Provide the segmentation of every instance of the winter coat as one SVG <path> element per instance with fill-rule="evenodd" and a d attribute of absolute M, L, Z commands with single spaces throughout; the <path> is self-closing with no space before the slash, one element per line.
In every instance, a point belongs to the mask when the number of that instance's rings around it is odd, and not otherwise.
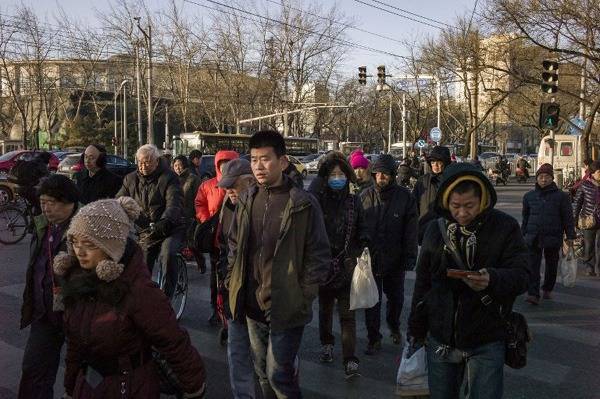
<path fill-rule="evenodd" d="M 542 188 L 536 184 L 535 189 L 528 192 L 523 198 L 522 221 L 521 229 L 526 243 L 530 246 L 536 245 L 540 248 L 557 248 L 561 246 L 563 241 L 563 234 L 566 234 L 567 239 L 575 239 L 574 223 L 569 196 L 565 193 L 558 189 L 555 183 L 551 183 L 549 186 Z"/>
<path fill-rule="evenodd" d="M 117 193 L 120 189 L 122 185 L 122 179 L 118 176 L 105 168 L 101 168 L 92 176 L 89 175 L 89 171 L 86 169 L 75 174 L 74 178 L 77 186 L 80 192 L 80 202 L 85 205 L 100 199 L 114 198 Z"/>
<path fill-rule="evenodd" d="M 369 243 L 368 228 L 364 216 L 361 202 L 359 196 L 350 194 L 348 184 L 344 189 L 335 191 L 327 187 L 321 187 L 321 189 L 312 193 L 318 200 L 322 210 L 327 234 L 330 244 L 331 254 L 333 258 L 340 256 L 340 260 L 344 267 L 343 274 L 344 284 L 350 284 L 354 268 L 357 263 L 357 258 L 361 255 L 362 251 Z M 351 204 L 353 213 L 350 233 L 348 247 L 344 249 L 347 235 L 349 212 L 349 204 Z"/>
<path fill-rule="evenodd" d="M 277 331 L 305 325 L 312 319 L 312 303 L 318 292 L 319 285 L 324 283 L 329 271 L 331 257 L 329 244 L 321 210 L 317 200 L 310 194 L 294 186 L 289 191 L 289 200 L 283 212 L 281 228 L 272 263 L 271 292 L 271 328 Z M 258 186 L 252 186 L 239 199 L 229 235 L 228 273 L 225 286 L 229 289 L 229 301 L 234 319 L 241 318 L 244 307 L 245 288 L 248 264 L 247 255 L 253 200 L 258 190 Z"/>
<path fill-rule="evenodd" d="M 33 320 L 34 312 L 34 268 L 37 258 L 39 257 L 43 247 L 43 243 L 47 230 L 49 226 L 47 218 L 43 215 L 39 215 L 33 218 L 35 228 L 30 245 L 30 257 L 27 268 L 25 282 L 25 288 L 23 294 L 23 303 L 21 309 L 21 316 L 20 327 L 23 329 L 30 325 Z M 63 231 L 63 236 L 57 250 L 51 255 L 55 256 L 59 251 L 66 251 L 66 228 Z M 55 281 L 63 280 L 55 274 L 54 277 Z M 75 210 L 73 214 L 77 211 Z"/>
<path fill-rule="evenodd" d="M 419 217 L 419 244 L 421 244 L 428 223 L 433 219 L 438 218 L 434 211 L 433 207 L 440 183 L 441 178 L 441 174 L 427 173 L 419 178 L 413 191 L 413 196 L 417 202 Z"/>
<path fill-rule="evenodd" d="M 417 210 L 415 200 L 407 189 L 392 182 L 390 185 L 380 190 L 376 185 L 368 189 L 361 194 L 361 200 L 367 225 L 370 242 L 369 248 L 372 256 L 372 267 L 374 275 L 383 276 L 399 271 L 412 269 L 416 263 L 417 253 Z"/>
<path fill-rule="evenodd" d="M 225 190 L 221 188 L 217 187 L 217 185 L 221 178 L 221 172 L 219 166 L 220 163 L 224 161 L 228 161 L 239 158 L 238 152 L 233 151 L 218 151 L 215 157 L 215 165 L 216 177 L 210 179 L 203 182 L 198 190 L 194 201 L 196 218 L 201 223 L 206 221 L 216 214 L 220 210 L 225 194 Z"/>
<path fill-rule="evenodd" d="M 454 221 L 449 211 L 442 206 L 442 199 L 446 188 L 459 177 L 467 175 L 476 176 L 485 186 L 491 202 L 467 229 L 475 232 L 477 243 L 473 261 L 474 269 L 486 268 L 490 278 L 489 286 L 479 293 L 473 290 L 460 280 L 447 278 L 447 269 L 459 268 L 445 248 L 445 244 L 437 222 L 429 224 L 418 260 L 411 312 L 409 319 L 408 335 L 420 339 L 425 339 L 428 333 L 443 344 L 460 349 L 469 349 L 505 339 L 505 325 L 500 314 L 509 312 L 516 297 L 527 290 L 529 277 L 528 256 L 528 249 L 524 241 L 517 221 L 510 216 L 493 208 L 496 202 L 496 195 L 493 187 L 487 178 L 473 166 L 466 163 L 455 163 L 445 169 L 436 200 L 436 212 L 446 220 L 445 224 Z M 492 299 L 492 303 L 486 306 L 481 300 L 486 295 Z"/>
<path fill-rule="evenodd" d="M 304 182 L 303 177 L 298 171 L 298 170 L 295 165 L 290 162 L 287 167 L 284 171 L 285 174 L 287 174 L 297 187 L 301 189 L 304 189 Z"/>
<path fill-rule="evenodd" d="M 156 170 L 150 176 L 143 176 L 137 171 L 132 172 L 124 177 L 123 185 L 116 197 L 128 196 L 133 198 L 142 209 L 140 216 L 135 223 L 140 229 L 147 229 L 150 223 L 154 223 L 158 233 L 163 237 L 169 236 L 174 229 L 181 225 L 183 213 L 183 197 L 181 188 L 178 177 L 173 171 L 165 167 L 164 163 L 160 162 Z"/>
<path fill-rule="evenodd" d="M 194 204 L 196 195 L 201 182 L 199 177 L 191 172 L 191 169 L 186 169 L 180 176 L 179 174 L 179 179 L 183 194 L 183 215 L 185 219 L 185 223 L 187 224 L 191 223 L 194 219 L 195 215 L 195 208 Z"/>
<path fill-rule="evenodd" d="M 592 178 L 588 180 L 584 180 L 581 184 L 576 194 L 572 204 L 572 209 L 574 218 L 576 222 L 581 217 L 595 214 L 597 222 L 599 221 L 598 215 L 600 214 L 598 207 L 600 204 L 600 184 Z"/>
<path fill-rule="evenodd" d="M 120 263 L 126 265 L 123 273 L 111 283 L 101 282 L 96 275 L 77 267 L 67 276 L 64 291 L 66 305 L 65 310 L 64 324 L 67 343 L 65 379 L 65 391 L 75 399 L 81 397 L 99 399 L 121 398 L 158 399 L 160 395 L 159 377 L 150 352 L 151 346 L 164 356 L 187 393 L 194 393 L 204 389 L 205 371 L 201 358 L 191 343 L 188 333 L 179 326 L 168 299 L 151 279 L 141 248 L 130 239 Z M 85 381 L 85 370 L 90 366 L 102 375 L 102 380 L 90 397 L 85 395 L 89 386 Z M 124 387 L 127 396 L 120 395 Z M 128 373 L 123 377 L 124 369 Z"/>

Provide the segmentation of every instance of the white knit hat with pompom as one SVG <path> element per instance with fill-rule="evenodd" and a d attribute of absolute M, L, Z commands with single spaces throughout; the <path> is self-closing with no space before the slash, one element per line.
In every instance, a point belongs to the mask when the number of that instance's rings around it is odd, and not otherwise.
<path fill-rule="evenodd" d="M 75 236 L 80 239 L 85 238 L 100 248 L 108 256 L 115 262 L 119 262 L 125 252 L 126 241 L 133 222 L 137 219 L 141 211 L 141 209 L 134 199 L 127 197 L 121 197 L 117 199 L 106 199 L 93 202 L 81 208 L 72 219 L 67 234 L 69 241 Z"/>

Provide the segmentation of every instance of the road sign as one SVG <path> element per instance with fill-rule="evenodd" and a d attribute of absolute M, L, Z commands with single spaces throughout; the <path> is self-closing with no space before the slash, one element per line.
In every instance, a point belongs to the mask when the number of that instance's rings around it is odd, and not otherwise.
<path fill-rule="evenodd" d="M 422 139 L 421 139 L 417 141 L 416 145 L 420 148 L 424 148 L 426 145 L 426 141 Z"/>
<path fill-rule="evenodd" d="M 429 135 L 432 141 L 434 141 L 438 143 L 441 141 L 442 135 L 441 129 L 438 127 L 434 127 L 430 130 L 430 134 Z"/>
<path fill-rule="evenodd" d="M 583 130 L 585 129 L 586 124 L 585 120 L 579 117 L 580 116 L 576 116 L 572 118 L 571 117 L 570 122 L 574 125 L 578 127 L 575 127 L 569 124 L 567 128 L 567 133 L 571 135 L 581 135 Z"/>

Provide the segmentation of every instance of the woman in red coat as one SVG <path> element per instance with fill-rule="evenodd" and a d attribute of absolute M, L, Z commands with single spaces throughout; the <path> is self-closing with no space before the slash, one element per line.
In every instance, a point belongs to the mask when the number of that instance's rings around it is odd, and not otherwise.
<path fill-rule="evenodd" d="M 160 398 L 159 376 L 151 354 L 151 346 L 163 355 L 182 385 L 188 398 L 201 398 L 205 390 L 205 371 L 200 356 L 191 344 L 189 336 L 178 324 L 167 297 L 151 280 L 141 248 L 132 240 L 127 238 L 132 221 L 139 215 L 140 208 L 131 198 L 123 197 L 116 200 L 100 200 L 83 207 L 73 218 L 68 231 L 69 254 L 63 252 L 54 258 L 54 273 L 66 276 L 62 294 L 65 307 L 64 326 L 67 343 L 65 387 L 67 397 L 86 399 L 136 398 L 143 399 Z"/>

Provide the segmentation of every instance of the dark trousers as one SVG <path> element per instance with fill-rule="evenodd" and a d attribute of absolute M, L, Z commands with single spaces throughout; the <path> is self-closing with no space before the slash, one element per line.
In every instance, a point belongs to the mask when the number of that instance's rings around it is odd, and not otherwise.
<path fill-rule="evenodd" d="M 349 309 L 350 303 L 350 285 L 339 289 L 327 289 L 321 288 L 319 291 L 319 328 L 320 340 L 322 345 L 330 344 L 333 345 L 336 337 L 332 334 L 333 324 L 334 309 L 336 298 L 338 305 L 338 310 L 341 328 L 343 360 L 345 364 L 348 360 L 357 360 L 355 356 L 356 338 L 356 331 L 355 312 Z"/>
<path fill-rule="evenodd" d="M 540 294 L 540 272 L 542 257 L 543 254 L 545 261 L 545 272 L 544 283 L 542 287 L 543 291 L 552 291 L 556 282 L 558 264 L 560 247 L 550 248 L 540 248 L 535 245 L 529 246 L 530 256 L 530 274 L 528 294 L 539 298 Z"/>
<path fill-rule="evenodd" d="M 584 246 L 584 260 L 589 271 L 600 272 L 600 234 L 598 229 L 591 230 L 583 230 Z"/>
<path fill-rule="evenodd" d="M 210 263 L 211 267 L 210 274 L 210 286 L 211 306 L 214 312 L 216 312 L 217 306 L 217 297 L 218 293 L 217 284 L 217 272 L 218 264 L 217 266 L 218 256 L 211 253 L 210 256 Z"/>
<path fill-rule="evenodd" d="M 35 321 L 31 324 L 29 336 L 25 349 L 22 364 L 22 374 L 20 382 L 18 398 L 23 399 L 54 399 L 53 387 L 55 383 L 57 371 L 59 366 L 61 349 L 64 342 L 64 336 L 62 328 L 57 326 L 49 321 L 44 319 Z"/>
<path fill-rule="evenodd" d="M 269 325 L 247 318 L 248 331 L 255 369 L 264 399 L 301 399 L 301 393 L 298 379 L 297 356 L 303 334 L 304 326 L 297 327 L 279 331 L 272 331 Z"/>
<path fill-rule="evenodd" d="M 405 272 L 401 271 L 382 276 L 375 276 L 375 281 L 377 285 L 379 294 L 379 302 L 373 307 L 365 311 L 365 318 L 368 334 L 368 338 L 370 343 L 381 340 L 382 336 L 380 333 L 380 318 L 382 298 L 382 291 L 387 298 L 386 311 L 386 319 L 388 327 L 391 332 L 399 332 L 400 326 L 400 318 L 404 300 L 404 288 Z"/>
<path fill-rule="evenodd" d="M 166 267 L 166 273 L 162 274 L 166 277 L 164 288 L 165 294 L 170 298 L 173 296 L 177 282 L 178 274 L 178 267 L 177 254 L 181 251 L 184 235 L 184 230 L 175 230 L 170 236 L 165 238 L 161 243 L 152 246 L 147 249 L 146 260 L 151 273 L 157 258 L 159 261 L 164 273 Z"/>

